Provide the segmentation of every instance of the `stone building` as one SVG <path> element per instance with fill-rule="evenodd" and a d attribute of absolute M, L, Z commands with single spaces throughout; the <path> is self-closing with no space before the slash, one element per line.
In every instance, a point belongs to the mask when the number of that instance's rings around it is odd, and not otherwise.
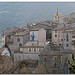
<path fill-rule="evenodd" d="M 55 28 L 52 30 L 52 41 L 55 45 L 62 46 L 63 44 L 63 31 L 64 31 L 63 27 L 61 28 L 57 28 L 59 27 Z"/>
<path fill-rule="evenodd" d="M 74 50 L 70 51 L 72 50 L 67 51 L 69 50 L 60 50 L 56 51 L 50 50 L 43 50 L 39 55 L 39 64 L 45 65 L 48 70 L 51 74 L 55 74 L 53 73 L 58 74 L 62 74 L 60 73 L 64 74 L 68 74 L 69 73 L 68 68 L 70 66 L 67 61 L 68 61 L 69 58 L 72 64 L 72 56 L 71 58 L 73 52 L 75 55 L 75 51 Z"/>
<path fill-rule="evenodd" d="M 43 28 L 39 29 L 41 28 L 33 28 L 35 29 L 31 29 L 30 32 L 30 41 L 35 41 L 42 42 L 46 42 L 46 30 Z"/>
<path fill-rule="evenodd" d="M 13 38 L 13 48 L 19 48 L 19 47 L 24 45 L 25 44 L 30 40 L 29 31 L 25 30 L 26 31 L 22 31 L 15 34 Z"/>
<path fill-rule="evenodd" d="M 54 15 L 54 21 L 58 24 L 62 23 L 62 16 L 60 12 L 59 14 L 58 10 Z"/>
<path fill-rule="evenodd" d="M 45 46 L 47 42 L 28 42 L 22 47 L 24 48 L 19 48 L 21 49 L 15 52 L 14 53 L 14 61 L 18 61 L 19 59 L 22 60 L 30 59 L 31 60 L 39 60 L 39 56 L 38 56 L 41 51 L 43 51 Z"/>
<path fill-rule="evenodd" d="M 51 33 L 52 28 L 52 24 L 42 23 L 43 22 L 39 22 L 34 24 L 28 25 L 29 30 L 36 29 L 37 28 L 41 28 L 39 29 L 44 28 L 46 31 L 46 40 L 51 40 L 51 36 L 49 36 Z"/>
<path fill-rule="evenodd" d="M 7 29 L 2 31 L 2 46 L 4 46 L 8 41 L 11 45 L 13 41 L 12 36 L 13 38 L 13 36 L 19 28 L 17 27 L 13 27 L 11 28 L 7 28 Z"/>
<path fill-rule="evenodd" d="M 70 28 L 66 30 L 63 32 L 63 45 L 64 49 L 68 49 L 73 50 L 75 47 L 74 48 L 75 44 L 75 28 Z"/>

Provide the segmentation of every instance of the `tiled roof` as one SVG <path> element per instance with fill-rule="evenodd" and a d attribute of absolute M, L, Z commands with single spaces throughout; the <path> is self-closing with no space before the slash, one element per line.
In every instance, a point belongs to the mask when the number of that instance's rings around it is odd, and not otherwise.
<path fill-rule="evenodd" d="M 75 27 L 71 27 L 73 28 L 69 28 L 64 31 L 65 32 L 75 32 Z"/>
<path fill-rule="evenodd" d="M 30 31 L 39 31 L 40 29 L 42 29 L 42 28 L 34 28 L 34 29 L 30 29 Z M 45 29 L 43 28 L 43 29 Z"/>
<path fill-rule="evenodd" d="M 15 33 L 18 29 L 17 27 L 13 27 L 11 28 L 7 28 L 7 29 L 2 31 L 2 35 L 10 35 Z"/>
<path fill-rule="evenodd" d="M 37 31 L 41 29 L 42 28 L 33 28 L 35 29 L 30 29 L 30 31 Z"/>

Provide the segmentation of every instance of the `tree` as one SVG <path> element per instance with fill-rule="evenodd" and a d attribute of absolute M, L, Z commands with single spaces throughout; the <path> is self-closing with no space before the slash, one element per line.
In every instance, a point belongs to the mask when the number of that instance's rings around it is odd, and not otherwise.
<path fill-rule="evenodd" d="M 72 57 L 73 65 L 69 59 L 68 60 L 68 64 L 70 65 L 69 69 L 69 73 L 74 74 L 75 74 L 75 61 L 74 54 L 72 54 Z"/>

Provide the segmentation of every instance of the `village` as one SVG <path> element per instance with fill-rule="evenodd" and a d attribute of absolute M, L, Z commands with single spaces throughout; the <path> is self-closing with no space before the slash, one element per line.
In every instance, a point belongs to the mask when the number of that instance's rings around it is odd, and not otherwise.
<path fill-rule="evenodd" d="M 2 66 L 0 68 L 0 73 L 15 73 L 36 74 L 40 73 L 38 74 L 55 74 L 68 74 L 69 72 L 69 65 L 67 61 L 69 59 L 70 59 L 72 63 L 72 56 L 73 52 L 75 55 L 75 12 L 68 15 L 63 15 L 59 12 L 57 11 L 54 15 L 54 19 L 52 20 L 42 21 L 34 23 L 28 24 L 21 28 L 17 27 L 7 28 L 7 29 L 2 31 L 2 48 L 0 48 L 0 55 L 1 61 L 0 59 L 0 64 L 2 64 Z M 4 61 L 3 63 L 1 62 Z"/>

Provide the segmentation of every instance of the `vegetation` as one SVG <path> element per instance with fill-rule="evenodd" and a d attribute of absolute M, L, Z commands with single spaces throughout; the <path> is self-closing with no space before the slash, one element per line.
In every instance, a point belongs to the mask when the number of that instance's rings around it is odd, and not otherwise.
<path fill-rule="evenodd" d="M 71 63 L 71 62 L 68 58 L 68 62 L 70 66 L 69 69 L 69 73 L 74 74 L 75 74 L 75 61 L 74 54 L 72 54 L 72 59 L 73 63 Z"/>

